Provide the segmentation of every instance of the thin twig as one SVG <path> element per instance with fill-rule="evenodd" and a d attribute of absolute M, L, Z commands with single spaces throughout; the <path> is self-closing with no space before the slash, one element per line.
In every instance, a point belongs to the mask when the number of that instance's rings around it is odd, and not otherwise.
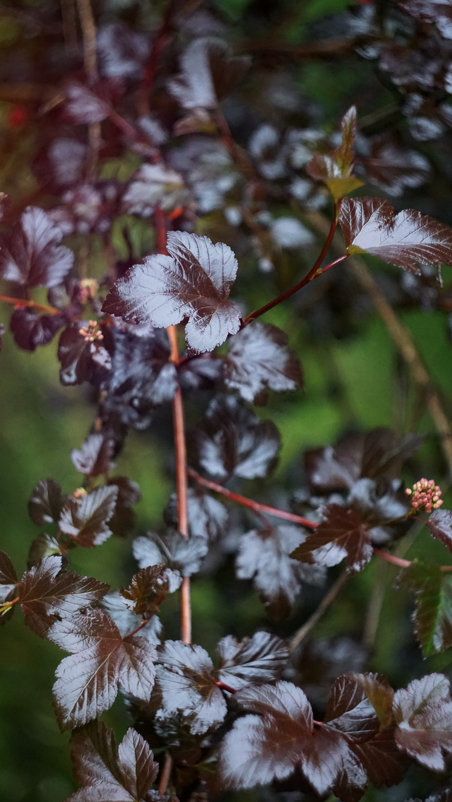
<path fill-rule="evenodd" d="M 192 468 L 188 467 L 187 472 L 190 477 L 199 484 L 225 497 L 234 502 L 253 510 L 257 514 L 262 513 L 266 513 L 292 522 L 311 529 L 315 529 L 319 523 L 303 517 L 271 506 L 254 500 L 236 493 L 213 481 L 203 477 Z"/>
<path fill-rule="evenodd" d="M 311 631 L 335 599 L 345 584 L 349 580 L 350 576 L 347 572 L 343 572 L 337 579 L 311 616 L 295 634 L 288 645 L 291 652 L 295 650 Z"/>
<path fill-rule="evenodd" d="M 52 315 L 60 314 L 60 310 L 54 307 L 49 305 L 41 304 L 30 299 L 22 299 L 1 295 L 0 296 L 0 301 L 7 303 L 12 304 L 17 308 L 33 308 L 37 310 L 41 311 L 47 314 Z"/>
<path fill-rule="evenodd" d="M 171 755 L 168 751 L 165 755 L 165 757 L 161 772 L 158 789 L 160 795 L 163 796 L 167 789 L 169 782 L 171 774 L 173 761 Z"/>
<path fill-rule="evenodd" d="M 78 11 L 82 30 L 83 42 L 84 64 L 85 71 L 91 83 L 95 82 L 97 75 L 96 26 L 90 0 L 77 0 Z M 87 176 L 88 180 L 93 180 L 96 170 L 98 155 L 100 149 L 101 139 L 101 127 L 100 123 L 92 123 L 89 127 L 89 158 L 87 166 Z"/>

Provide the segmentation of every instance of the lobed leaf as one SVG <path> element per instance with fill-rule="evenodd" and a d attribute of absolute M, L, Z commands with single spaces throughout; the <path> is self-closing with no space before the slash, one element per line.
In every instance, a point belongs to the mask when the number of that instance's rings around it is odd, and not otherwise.
<path fill-rule="evenodd" d="M 28 504 L 28 512 L 33 522 L 39 526 L 58 521 L 63 504 L 66 497 L 62 495 L 61 486 L 54 480 L 48 479 L 39 481 L 32 492 L 32 495 Z"/>
<path fill-rule="evenodd" d="M 10 233 L 0 234 L 0 276 L 6 280 L 13 281 L 28 287 L 41 286 L 53 287 L 61 283 L 72 267 L 74 258 L 73 253 L 67 248 L 60 245 L 62 234 L 60 229 L 42 209 L 36 207 L 28 206 L 22 214 L 19 222 L 14 225 Z"/>
<path fill-rule="evenodd" d="M 224 381 L 231 390 L 237 390 L 244 401 L 255 402 L 264 400 L 266 388 L 278 391 L 294 390 L 302 385 L 302 376 L 299 361 L 293 352 L 287 347 L 287 335 L 275 326 L 258 321 L 245 328 L 229 340 L 228 353 L 224 363 Z"/>
<path fill-rule="evenodd" d="M 33 351 L 39 346 L 44 346 L 51 342 L 56 333 L 66 324 L 66 317 L 62 314 L 40 314 L 30 308 L 14 309 L 11 316 L 9 325 L 15 341 L 18 346 L 24 350 L 29 351 Z"/>
<path fill-rule="evenodd" d="M 443 224 L 426 215 L 414 210 L 405 210 L 396 214 L 389 201 L 379 198 L 368 198 L 350 199 L 346 198 L 341 201 L 339 219 L 347 248 L 348 254 L 367 253 L 377 256 L 383 260 L 420 275 L 420 264 L 434 265 L 452 264 L 452 230 Z"/>
<path fill-rule="evenodd" d="M 71 754 L 75 779 L 82 787 L 68 798 L 67 802 L 149 802 L 153 798 L 148 794 L 157 777 L 159 769 L 148 744 L 142 736 L 132 728 L 128 729 L 118 749 L 113 732 L 101 721 L 97 721 L 76 731 L 71 739 Z"/>
<path fill-rule="evenodd" d="M 370 561 L 373 551 L 368 531 L 357 512 L 332 502 L 322 509 L 322 520 L 313 533 L 308 536 L 299 546 L 292 551 L 291 557 L 298 560 L 309 562 L 315 561 L 326 566 L 338 565 L 344 558 L 350 571 L 360 571 Z"/>
<path fill-rule="evenodd" d="M 227 710 L 222 691 L 218 687 L 215 681 L 213 664 L 208 654 L 201 646 L 187 644 L 180 641 L 167 640 L 159 652 L 158 683 L 162 700 L 161 717 L 170 717 L 179 712 L 188 723 L 192 734 L 202 734 L 222 723 Z"/>
<path fill-rule="evenodd" d="M 135 614 L 147 619 L 159 611 L 159 604 L 164 601 L 169 591 L 169 584 L 168 579 L 165 575 L 165 569 L 163 565 L 154 565 L 142 569 L 132 577 L 130 584 L 128 589 L 122 589 L 121 594 L 129 603 L 129 605 Z"/>
<path fill-rule="evenodd" d="M 440 566 L 432 563 L 427 563 L 416 560 L 402 573 L 399 584 L 406 586 L 415 592 L 416 601 L 415 605 L 414 624 L 416 635 L 425 656 L 440 652 L 452 646 L 452 576 L 440 570 Z"/>
<path fill-rule="evenodd" d="M 324 569 L 318 565 L 302 565 L 290 556 L 295 546 L 303 536 L 302 530 L 294 526 L 284 525 L 260 530 L 253 530 L 241 536 L 236 561 L 236 571 L 238 579 L 253 579 L 253 584 L 261 596 L 271 615 L 277 618 L 287 615 L 304 582 L 316 585 L 323 583 L 325 575 Z"/>
<path fill-rule="evenodd" d="M 73 616 L 101 599 L 108 590 L 109 586 L 93 578 L 82 576 L 62 568 L 62 559 L 59 555 L 44 556 L 41 561 L 24 573 L 21 580 L 17 586 L 17 590 L 26 625 L 35 632 L 42 637 L 48 636 L 49 629 L 56 621 Z"/>
<path fill-rule="evenodd" d="M 174 571 L 178 573 L 179 577 L 190 576 L 198 571 L 202 560 L 208 551 L 208 546 L 204 537 L 194 536 L 187 539 L 179 531 L 170 531 L 163 537 L 153 533 L 135 539 L 133 543 L 133 554 L 141 569 L 151 566 L 162 565 L 169 569 L 168 575 L 170 580 L 170 592 L 174 591 L 181 584 L 177 576 L 173 576 Z"/>
<path fill-rule="evenodd" d="M 212 543 L 220 539 L 225 533 L 228 521 L 228 512 L 225 506 L 212 496 L 205 493 L 198 488 L 194 489 L 189 488 L 188 492 L 187 507 L 190 538 L 202 538 L 208 543 Z M 165 511 L 165 518 L 170 525 L 177 527 L 177 496 L 173 493 Z"/>
<path fill-rule="evenodd" d="M 82 445 L 81 449 L 73 449 L 71 452 L 71 459 L 77 470 L 90 477 L 108 473 L 115 465 L 111 460 L 114 448 L 114 443 L 111 437 L 108 437 L 108 433 L 91 433 L 85 440 Z"/>
<path fill-rule="evenodd" d="M 452 553 L 452 511 L 444 509 L 437 509 L 431 514 L 427 520 L 427 525 L 433 537 L 438 540 Z"/>
<path fill-rule="evenodd" d="M 88 381 L 96 384 L 106 377 L 111 369 L 111 357 L 109 352 L 99 341 L 91 342 L 80 333 L 80 329 L 83 325 L 83 320 L 77 325 L 72 325 L 62 331 L 58 345 L 58 358 L 61 364 L 60 375 L 60 380 L 63 385 L 73 385 Z"/>
<path fill-rule="evenodd" d="M 236 334 L 240 325 L 240 311 L 236 305 L 227 300 L 238 266 L 232 250 L 223 243 L 213 244 L 209 238 L 183 232 L 169 232 L 167 239 L 167 255 L 154 255 L 147 257 L 143 264 L 134 266 L 123 279 L 119 280 L 110 292 L 103 306 L 103 311 L 131 322 L 159 327 L 174 325 L 187 318 L 186 331 L 187 344 L 195 352 L 211 351 L 225 340 L 229 334 Z"/>
<path fill-rule="evenodd" d="M 56 672 L 56 681 L 53 688 L 56 713 L 61 730 L 82 726 L 92 720 L 111 707 L 117 695 L 119 685 L 124 693 L 143 701 L 148 701 L 154 684 L 156 652 L 153 645 L 146 639 L 137 635 L 123 638 L 117 626 L 105 611 L 97 609 L 85 614 L 79 613 L 71 617 L 54 623 L 47 634 L 47 638 L 72 654 L 61 661 Z"/>
<path fill-rule="evenodd" d="M 13 565 L 10 559 L 6 553 L 0 550 L 0 604 L 8 600 L 8 598 L 15 589 L 17 582 L 17 576 Z"/>
<path fill-rule="evenodd" d="M 96 488 L 80 498 L 69 498 L 63 506 L 59 519 L 59 525 L 62 532 L 70 537 L 79 545 L 86 548 L 91 548 L 102 543 L 111 536 L 112 530 L 107 525 L 114 513 L 119 489 L 113 485 Z"/>
<path fill-rule="evenodd" d="M 452 703 L 449 680 L 443 674 L 430 674 L 410 683 L 407 688 L 397 691 L 394 696 L 393 711 L 395 721 L 397 725 L 395 735 L 398 746 L 422 765 L 431 770 L 444 771 L 446 767 L 445 756 L 452 752 Z"/>
<path fill-rule="evenodd" d="M 275 464 L 280 445 L 280 435 L 275 425 L 269 420 L 261 421 L 246 407 L 231 396 L 215 398 L 209 406 L 202 425 L 196 430 L 195 439 L 200 465 L 207 473 L 223 481 L 233 475 L 245 478 L 253 478 L 266 476 Z"/>
<path fill-rule="evenodd" d="M 265 683 L 278 678 L 286 664 L 289 656 L 289 651 L 285 643 L 278 637 L 270 633 L 257 630 L 251 638 L 245 638 L 239 642 L 231 635 L 222 638 L 218 644 L 217 649 L 220 659 L 220 665 L 217 673 L 220 680 L 238 690 L 248 685 L 256 685 Z"/>

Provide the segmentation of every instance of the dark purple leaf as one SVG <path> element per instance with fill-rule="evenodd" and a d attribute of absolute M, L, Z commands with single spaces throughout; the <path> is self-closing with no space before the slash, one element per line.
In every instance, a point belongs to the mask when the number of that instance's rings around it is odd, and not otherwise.
<path fill-rule="evenodd" d="M 32 491 L 32 495 L 28 504 L 28 512 L 33 522 L 39 526 L 58 521 L 62 506 L 66 498 L 62 493 L 60 485 L 54 479 L 41 480 Z"/>
<path fill-rule="evenodd" d="M 27 626 L 42 637 L 46 636 L 50 628 L 56 620 L 70 617 L 102 598 L 109 589 L 108 585 L 97 580 L 76 574 L 62 568 L 62 560 L 60 556 L 46 556 L 37 564 L 24 573 L 18 587 L 18 593 Z"/>
<path fill-rule="evenodd" d="M 378 732 L 380 727 L 378 718 L 372 704 L 367 697 L 363 687 L 359 681 L 359 677 L 352 674 L 347 674 L 338 677 L 331 690 L 325 715 L 324 720 L 329 726 L 342 732 L 355 741 L 367 741 Z"/>
<path fill-rule="evenodd" d="M 112 103 L 118 94 L 121 84 L 112 80 L 100 79 L 91 87 L 76 81 L 69 82 L 65 87 L 66 101 L 66 112 L 71 121 L 77 124 L 85 124 L 90 125 L 101 122 L 108 117 L 111 111 Z"/>
<path fill-rule="evenodd" d="M 335 503 L 326 506 L 322 512 L 323 519 L 313 533 L 306 538 L 291 554 L 294 559 L 309 562 L 315 561 L 326 566 L 338 565 L 345 558 L 349 570 L 356 571 L 362 570 L 371 559 L 373 551 L 368 531 L 355 510 L 347 509 Z"/>
<path fill-rule="evenodd" d="M 7 600 L 11 593 L 15 589 L 17 582 L 17 576 L 14 567 L 11 562 L 10 559 L 6 553 L 0 550 L 0 604 Z"/>
<path fill-rule="evenodd" d="M 237 390 L 244 400 L 251 402 L 264 399 L 267 388 L 277 391 L 294 390 L 302 385 L 302 377 L 300 365 L 294 353 L 287 347 L 287 335 L 273 325 L 255 322 L 230 339 L 228 353 L 224 365 L 224 376 L 226 384 L 230 389 Z"/>
<path fill-rule="evenodd" d="M 425 657 L 452 647 L 452 575 L 441 571 L 437 564 L 421 562 L 416 560 L 403 572 L 399 580 L 399 584 L 407 587 L 415 593 L 415 603 L 414 626 L 417 638 L 423 650 Z"/>
<path fill-rule="evenodd" d="M 384 189 L 390 194 L 397 197 L 402 195 L 406 189 L 416 188 L 423 185 L 428 180 L 430 173 L 430 165 L 426 157 L 416 150 L 410 149 L 398 144 L 387 138 L 378 138 L 373 142 L 370 155 L 360 161 L 364 166 L 368 180 Z"/>
<path fill-rule="evenodd" d="M 147 742 L 132 728 L 128 729 L 118 749 L 114 734 L 102 721 L 96 721 L 75 732 L 71 742 L 71 754 L 75 779 L 82 787 L 68 798 L 67 802 L 143 802 L 153 799 L 148 793 L 157 777 L 159 768 Z"/>
<path fill-rule="evenodd" d="M 339 219 L 347 248 L 348 254 L 367 253 L 377 256 L 385 261 L 415 273 L 420 273 L 419 264 L 437 265 L 452 263 L 452 230 L 443 224 L 426 215 L 414 210 L 405 210 L 396 214 L 389 201 L 379 198 L 367 198 L 351 199 L 345 198 L 341 202 Z"/>
<path fill-rule="evenodd" d="M 157 205 L 165 211 L 171 211 L 178 207 L 182 207 L 188 203 L 190 196 L 183 179 L 179 173 L 166 167 L 160 163 L 152 164 L 145 163 L 141 166 L 131 179 L 122 198 L 122 207 L 124 212 L 138 215 L 144 217 L 150 217 Z"/>
<path fill-rule="evenodd" d="M 393 728 L 381 731 L 368 741 L 362 742 L 354 742 L 350 747 L 366 771 L 369 781 L 378 788 L 395 785 L 401 781 L 406 770 L 408 761 L 405 755 L 401 752 L 396 743 Z"/>
<path fill-rule="evenodd" d="M 245 534 L 241 535 L 236 563 L 237 577 L 241 579 L 253 579 L 254 586 L 259 593 L 272 616 L 279 618 L 287 615 L 294 601 L 301 589 L 303 583 L 318 585 L 323 583 L 325 576 L 324 569 L 318 565 L 304 565 L 289 556 L 305 535 L 300 528 L 288 524 L 262 530 L 253 530 Z"/>
<path fill-rule="evenodd" d="M 196 431 L 196 441 L 199 463 L 205 472 L 224 481 L 233 475 L 245 478 L 265 477 L 275 464 L 280 445 L 280 435 L 275 425 L 269 420 L 260 421 L 249 409 L 232 397 L 228 397 L 214 399 L 207 410 L 203 423 Z"/>
<path fill-rule="evenodd" d="M 189 724 L 192 734 L 201 734 L 222 723 L 226 714 L 226 704 L 222 692 L 215 683 L 214 666 L 208 654 L 201 646 L 187 644 L 180 641 L 167 640 L 159 653 L 158 683 L 162 699 L 162 717 L 170 717 L 177 713 L 183 716 Z"/>
<path fill-rule="evenodd" d="M 200 108 L 213 109 L 218 105 L 218 101 L 236 85 L 248 67 L 249 61 L 247 57 L 242 57 L 231 56 L 228 47 L 222 40 L 213 38 L 197 38 L 189 45 L 181 59 L 182 72 L 178 77 L 169 81 L 169 90 L 177 99 L 182 107 L 188 109 L 195 109 Z"/>
<path fill-rule="evenodd" d="M 123 638 L 135 630 L 142 622 L 142 617 L 136 614 L 130 609 L 129 602 L 121 595 L 119 591 L 114 591 L 104 596 L 102 603 L 102 607 L 114 622 L 118 628 Z M 139 635 L 155 646 L 161 643 L 162 626 L 159 617 L 155 615 L 148 619 L 145 626 L 140 630 Z"/>
<path fill-rule="evenodd" d="M 42 533 L 31 542 L 27 559 L 27 565 L 29 569 L 40 562 L 44 557 L 55 556 L 59 556 L 63 558 L 63 567 L 66 558 L 64 547 L 60 544 L 56 538 L 46 533 Z"/>
<path fill-rule="evenodd" d="M 199 571 L 200 564 L 208 549 L 208 545 L 204 536 L 191 536 L 188 540 L 179 531 L 169 531 L 164 537 L 153 533 L 135 539 L 133 543 L 133 554 L 141 568 L 158 565 L 164 565 L 169 569 L 170 587 L 171 592 L 178 588 L 180 584 L 180 577 L 188 576 Z"/>
<path fill-rule="evenodd" d="M 417 435 L 409 434 L 399 439 L 390 429 L 376 428 L 365 434 L 347 436 L 334 447 L 328 447 L 307 452 L 305 456 L 305 463 L 310 483 L 317 489 L 328 492 L 352 487 L 357 480 L 362 477 L 376 478 L 384 477 L 388 479 L 397 478 L 404 462 L 420 447 L 423 438 Z"/>
<path fill-rule="evenodd" d="M 424 802 L 452 802 L 452 788 L 448 788 L 435 794 L 428 797 Z"/>
<path fill-rule="evenodd" d="M 112 531 L 107 524 L 112 517 L 115 509 L 118 493 L 118 488 L 114 486 L 99 487 L 79 498 L 69 498 L 62 508 L 59 520 L 59 525 L 62 532 L 70 537 L 80 546 L 88 548 L 101 544 L 111 535 Z"/>
<path fill-rule="evenodd" d="M 74 138 L 59 137 L 52 140 L 43 159 L 36 165 L 37 173 L 48 181 L 49 177 L 49 172 L 56 185 L 61 187 L 70 186 L 79 182 L 83 176 L 83 171 L 86 163 L 87 149 L 86 144 Z"/>
<path fill-rule="evenodd" d="M 144 618 L 149 618 L 159 611 L 159 606 L 165 599 L 169 591 L 169 583 L 165 573 L 165 566 L 161 565 L 153 565 L 142 569 L 132 577 L 129 587 L 121 590 L 121 594 L 124 598 L 134 613 Z"/>
<path fill-rule="evenodd" d="M 116 466 L 111 460 L 114 448 L 114 442 L 108 433 L 91 433 L 84 442 L 80 450 L 74 448 L 71 452 L 71 459 L 76 469 L 87 476 L 92 477 L 107 473 Z"/>
<path fill-rule="evenodd" d="M 449 0 L 397 0 L 397 4 L 401 9 L 411 16 L 423 22 L 434 23 L 437 27 L 443 37 L 448 40 L 452 39 L 452 9 Z"/>
<path fill-rule="evenodd" d="M 56 315 L 39 314 L 28 307 L 20 309 L 15 309 L 11 316 L 9 325 L 15 341 L 18 346 L 24 350 L 33 351 L 39 346 L 47 345 L 53 338 L 58 330 L 62 328 L 66 322 L 64 315 Z"/>
<path fill-rule="evenodd" d="M 102 344 L 102 339 L 92 341 L 80 330 L 88 327 L 81 323 L 80 324 L 68 327 L 61 334 L 58 346 L 58 358 L 61 364 L 60 377 L 62 384 L 67 385 L 79 384 L 86 380 L 97 384 L 107 376 L 111 368 L 111 357 L 109 352 Z"/>
<path fill-rule="evenodd" d="M 436 509 L 429 517 L 427 520 L 427 525 L 433 537 L 440 541 L 451 553 L 452 551 L 452 511 L 444 509 Z"/>
<path fill-rule="evenodd" d="M 123 536 L 127 535 L 133 530 L 135 523 L 135 513 L 132 506 L 140 501 L 141 497 L 141 492 L 138 485 L 127 477 L 118 476 L 108 480 L 107 485 L 116 487 L 118 492 L 117 500 L 114 513 L 109 522 L 109 527 L 115 535 Z"/>
<path fill-rule="evenodd" d="M 246 687 L 235 696 L 235 700 L 251 713 L 238 719 L 223 740 L 220 750 L 220 774 L 227 788 L 248 788 L 276 780 L 284 780 L 299 767 L 306 778 L 318 793 L 322 794 L 331 788 L 349 752 L 345 739 L 341 735 L 329 731 L 325 728 L 318 730 L 314 728 L 312 708 L 303 691 L 289 682 L 280 681 L 275 686 L 265 685 L 256 688 Z"/>
<path fill-rule="evenodd" d="M 410 683 L 406 689 L 397 691 L 394 697 L 393 712 L 397 726 L 395 735 L 398 746 L 425 767 L 435 771 L 445 771 L 445 756 L 452 752 L 452 703 L 449 680 L 443 674 L 430 674 Z"/>
<path fill-rule="evenodd" d="M 236 334 L 240 325 L 240 309 L 228 299 L 231 286 L 235 279 L 238 265 L 232 250 L 223 243 L 213 244 L 209 238 L 183 232 L 169 232 L 167 240 L 168 255 L 154 255 L 147 257 L 143 264 L 134 266 L 123 279 L 119 280 L 108 295 L 103 307 L 104 312 L 123 318 L 131 322 L 162 327 L 177 324 L 187 317 L 186 338 L 188 346 L 195 352 L 211 351 L 225 340 L 229 334 Z"/>
<path fill-rule="evenodd" d="M 224 505 L 216 499 L 198 489 L 188 489 L 188 520 L 190 537 L 202 538 L 209 543 L 213 543 L 221 538 L 225 533 L 228 521 L 228 512 Z M 169 525 L 175 528 L 177 524 L 177 497 L 175 493 L 170 499 L 165 512 L 165 518 Z"/>
<path fill-rule="evenodd" d="M 172 400 L 177 386 L 176 367 L 169 361 L 170 347 L 166 332 L 151 328 L 145 336 L 140 336 L 128 331 L 119 331 L 115 328 L 113 332 L 113 349 L 111 371 L 101 386 L 107 391 L 103 406 L 106 412 L 112 414 L 119 414 L 123 424 L 143 429 L 149 422 L 149 413 L 157 407 Z"/>
<path fill-rule="evenodd" d="M 109 78 L 137 78 L 141 71 L 149 50 L 149 37 L 143 32 L 134 31 L 121 21 L 115 21 L 100 27 L 97 38 L 97 47 L 101 73 Z"/>
<path fill-rule="evenodd" d="M 154 647 L 145 638 L 138 635 L 122 638 L 117 627 L 104 610 L 97 609 L 55 622 L 47 634 L 48 639 L 72 654 L 61 661 L 56 672 L 56 681 L 53 688 L 56 713 L 61 729 L 79 727 L 98 717 L 102 712 L 110 708 L 116 698 L 119 684 L 123 692 L 143 701 L 148 701 L 154 682 L 155 672 L 154 663 L 156 656 Z"/>
<path fill-rule="evenodd" d="M 267 632 L 258 631 L 250 638 L 245 638 L 239 642 L 231 635 L 222 638 L 218 644 L 217 649 L 220 659 L 220 664 L 217 673 L 220 680 L 238 691 L 247 685 L 258 685 L 279 678 L 287 662 L 289 655 L 288 647 L 280 638 Z"/>
<path fill-rule="evenodd" d="M 59 244 L 62 238 L 62 232 L 42 209 L 30 206 L 25 209 L 19 221 L 13 227 L 10 233 L 6 233 L 0 236 L 0 275 L 6 280 L 30 287 L 45 285 L 49 288 L 60 284 L 71 269 L 74 257 L 72 252 L 67 248 Z"/>

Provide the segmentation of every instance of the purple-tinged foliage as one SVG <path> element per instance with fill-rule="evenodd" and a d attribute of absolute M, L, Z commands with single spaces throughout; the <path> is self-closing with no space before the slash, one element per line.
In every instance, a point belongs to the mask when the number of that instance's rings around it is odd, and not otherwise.
<path fill-rule="evenodd" d="M 112 485 L 97 488 L 80 496 L 70 498 L 63 504 L 58 523 L 62 532 L 70 538 L 73 543 L 87 548 L 91 548 L 102 543 L 111 536 L 112 532 L 108 524 L 114 513 L 118 495 L 118 490 L 116 486 Z"/>

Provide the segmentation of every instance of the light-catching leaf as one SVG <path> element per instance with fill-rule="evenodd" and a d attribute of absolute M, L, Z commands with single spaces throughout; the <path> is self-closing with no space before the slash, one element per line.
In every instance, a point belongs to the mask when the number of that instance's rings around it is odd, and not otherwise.
<path fill-rule="evenodd" d="M 347 566 L 351 571 L 360 571 L 370 561 L 373 551 L 367 527 L 363 524 L 357 512 L 335 503 L 330 503 L 322 511 L 322 520 L 313 533 L 308 536 L 290 555 L 295 559 L 310 562 L 314 560 L 322 565 L 331 566 L 339 564 L 342 560 L 346 558 Z"/>
<path fill-rule="evenodd" d="M 341 201 L 339 220 L 349 254 L 368 253 L 376 256 L 387 262 L 416 273 L 420 274 L 419 264 L 437 265 L 443 264 L 452 264 L 452 230 L 445 225 L 418 211 L 404 210 L 396 214 L 392 205 L 385 199 L 369 197 L 354 199 L 345 198 Z"/>
<path fill-rule="evenodd" d="M 186 331 L 187 344 L 195 352 L 210 351 L 225 341 L 229 334 L 236 334 L 240 325 L 240 309 L 228 299 L 231 286 L 235 279 L 238 267 L 236 259 L 231 249 L 223 243 L 213 244 L 209 238 L 183 232 L 169 232 L 167 240 L 167 255 L 153 255 L 146 258 L 143 264 L 136 265 L 112 288 L 103 306 L 103 311 L 131 322 L 164 327 L 176 324 L 187 318 Z"/>
<path fill-rule="evenodd" d="M 430 674 L 410 683 L 407 688 L 397 691 L 394 696 L 393 711 L 397 725 L 395 736 L 399 747 L 428 769 L 436 771 L 444 771 L 446 767 L 445 756 L 452 753 L 452 703 L 449 680 L 443 674 Z"/>

